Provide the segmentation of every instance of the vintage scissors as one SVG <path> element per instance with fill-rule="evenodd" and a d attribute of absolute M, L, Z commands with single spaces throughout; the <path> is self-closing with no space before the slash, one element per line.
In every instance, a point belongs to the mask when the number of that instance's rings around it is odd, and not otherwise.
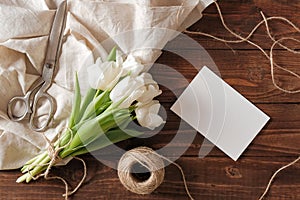
<path fill-rule="evenodd" d="M 59 6 L 56 12 L 50 34 L 48 41 L 48 44 L 46 56 L 42 71 L 42 76 L 34 82 L 31 87 L 24 96 L 17 96 L 13 98 L 9 101 L 8 106 L 7 112 L 9 117 L 12 121 L 20 121 L 24 119 L 29 114 L 29 124 L 32 130 L 37 131 L 42 131 L 46 129 L 50 122 L 56 110 L 56 104 L 54 98 L 47 93 L 47 91 L 51 85 L 54 72 L 56 64 L 59 54 L 61 48 L 64 28 L 65 24 L 66 16 L 66 10 L 67 4 L 64 0 Z M 39 126 L 34 118 L 40 116 L 36 116 L 37 114 L 38 105 L 43 98 L 50 103 L 49 112 L 47 116 L 47 120 L 41 125 Z M 22 113 L 17 115 L 14 110 L 17 104 L 22 104 L 25 110 L 17 111 Z"/>

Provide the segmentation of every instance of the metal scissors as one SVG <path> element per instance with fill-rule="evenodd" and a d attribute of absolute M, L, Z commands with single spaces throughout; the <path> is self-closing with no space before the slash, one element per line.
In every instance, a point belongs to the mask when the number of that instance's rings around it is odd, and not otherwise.
<path fill-rule="evenodd" d="M 66 10 L 67 4 L 64 0 L 59 6 L 56 12 L 50 34 L 48 41 L 48 44 L 46 56 L 42 71 L 42 76 L 37 79 L 30 88 L 24 96 L 18 96 L 14 97 L 9 101 L 8 106 L 7 112 L 9 117 L 12 121 L 20 121 L 24 119 L 29 114 L 29 124 L 32 130 L 37 131 L 42 131 L 46 129 L 50 122 L 56 110 L 56 103 L 53 97 L 48 94 L 47 91 L 51 85 L 54 72 L 56 64 L 59 54 L 61 48 L 64 28 L 65 24 L 66 16 Z M 42 125 L 38 126 L 34 119 L 37 114 L 38 105 L 43 98 L 50 103 L 50 106 L 46 121 Z M 21 114 L 16 114 L 16 110 L 15 112 L 14 109 L 18 103 L 23 105 L 24 111 L 22 108 Z"/>

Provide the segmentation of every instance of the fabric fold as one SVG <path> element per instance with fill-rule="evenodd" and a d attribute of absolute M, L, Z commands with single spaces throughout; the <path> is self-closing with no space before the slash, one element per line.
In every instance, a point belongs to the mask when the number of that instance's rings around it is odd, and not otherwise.
<path fill-rule="evenodd" d="M 1 29 L 0 30 L 0 42 L 4 42 L 9 39 L 23 38 L 27 38 L 48 35 L 49 31 L 52 25 L 52 21 L 55 11 L 51 10 L 46 10 L 36 11 L 20 7 L 6 5 L 4 4 L 0 4 L 1 8 L 0 17 L 1 21 L 0 22 Z"/>

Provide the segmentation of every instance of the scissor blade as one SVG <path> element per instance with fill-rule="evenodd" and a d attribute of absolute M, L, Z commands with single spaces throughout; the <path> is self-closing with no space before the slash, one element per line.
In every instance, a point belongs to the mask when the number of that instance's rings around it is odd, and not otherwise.
<path fill-rule="evenodd" d="M 66 1 L 63 1 L 59 6 L 56 12 L 53 23 L 48 42 L 48 46 L 47 51 L 45 63 L 47 63 L 55 65 L 56 60 L 57 60 L 61 45 L 62 37 L 63 37 L 63 33 L 65 21 L 66 14 L 65 16 L 67 4 Z"/>

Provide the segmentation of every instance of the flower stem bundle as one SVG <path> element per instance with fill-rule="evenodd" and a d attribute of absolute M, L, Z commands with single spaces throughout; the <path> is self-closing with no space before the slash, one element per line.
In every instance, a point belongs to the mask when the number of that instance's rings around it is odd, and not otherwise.
<path fill-rule="evenodd" d="M 91 87 L 82 99 L 79 82 L 77 74 L 75 80 L 75 91 L 73 105 L 67 129 L 52 143 L 48 140 L 49 146 L 48 151 L 46 150 L 30 160 L 25 164 L 21 170 L 24 174 L 17 179 L 17 182 L 28 182 L 48 173 L 51 167 L 57 164 L 62 160 L 100 149 L 112 144 L 134 137 L 141 135 L 141 132 L 128 128 L 128 124 L 136 119 L 141 126 L 153 129 L 164 123 L 158 112 L 160 106 L 159 102 L 152 99 L 162 93 L 156 82 L 152 78 L 150 74 L 143 72 L 143 65 L 131 55 L 128 55 L 125 61 L 119 55 L 115 47 L 108 56 L 107 61 L 103 62 L 98 58 L 95 64 L 88 68 L 89 82 Z"/>

